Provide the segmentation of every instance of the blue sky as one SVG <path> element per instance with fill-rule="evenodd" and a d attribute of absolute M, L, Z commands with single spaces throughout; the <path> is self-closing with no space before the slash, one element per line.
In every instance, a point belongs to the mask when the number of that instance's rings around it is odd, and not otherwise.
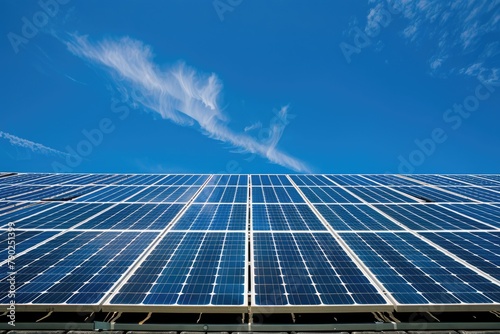
<path fill-rule="evenodd" d="M 310 1 L 219 0 L 211 1 L 96 1 L 56 0 L 24 1 L 0 1 L 1 59 L 0 169 L 4 171 L 170 173 L 498 173 L 500 164 L 500 1 L 432 1 L 428 0 Z"/>

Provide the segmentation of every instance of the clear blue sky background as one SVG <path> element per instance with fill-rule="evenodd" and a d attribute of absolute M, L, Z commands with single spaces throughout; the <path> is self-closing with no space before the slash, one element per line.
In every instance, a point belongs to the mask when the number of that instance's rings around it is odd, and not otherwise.
<path fill-rule="evenodd" d="M 42 7 L 38 1 L 0 1 L 0 57 L 2 69 L 0 79 L 0 171 L 40 171 L 167 173 L 283 173 L 304 172 L 327 173 L 499 173 L 500 163 L 500 1 L 411 1 L 410 5 L 395 1 L 267 1 L 262 0 L 170 1 L 65 1 L 60 3 L 50 0 Z M 461 115 L 453 105 L 465 105 Z"/>

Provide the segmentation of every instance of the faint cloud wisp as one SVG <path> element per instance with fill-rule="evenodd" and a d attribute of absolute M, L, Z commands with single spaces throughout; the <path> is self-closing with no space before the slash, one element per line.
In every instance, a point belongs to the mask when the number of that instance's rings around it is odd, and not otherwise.
<path fill-rule="evenodd" d="M 8 140 L 10 144 L 14 146 L 23 148 L 28 149 L 34 153 L 35 153 L 47 156 L 53 156 L 60 157 L 64 158 L 68 156 L 68 154 L 46 146 L 38 143 L 33 142 L 29 140 L 22 138 L 16 136 L 2 131 L 0 131 L 0 138 Z"/>
<path fill-rule="evenodd" d="M 306 172 L 310 169 L 301 161 L 277 149 L 276 142 L 263 143 L 245 133 L 239 133 L 227 127 L 229 120 L 219 107 L 218 102 L 223 85 L 215 74 L 205 75 L 182 63 L 169 68 L 161 68 L 153 62 L 153 54 L 150 47 L 141 42 L 127 37 L 116 40 L 105 40 L 95 43 L 90 42 L 86 36 L 73 36 L 66 44 L 70 52 L 96 65 L 101 66 L 112 74 L 118 85 L 126 85 L 130 88 L 140 91 L 145 98 L 140 102 L 144 107 L 179 125 L 194 127 L 207 136 L 231 145 L 244 151 L 257 154 L 267 159 L 271 162 L 298 172 Z M 279 111 L 286 114 L 281 116 L 286 118 L 287 106 Z"/>

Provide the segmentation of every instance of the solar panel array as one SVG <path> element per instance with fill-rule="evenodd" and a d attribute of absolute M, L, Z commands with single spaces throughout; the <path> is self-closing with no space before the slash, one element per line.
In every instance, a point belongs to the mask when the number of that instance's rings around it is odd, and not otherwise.
<path fill-rule="evenodd" d="M 0 231 L 4 245 L 0 251 L 0 290 L 9 291 L 15 275 L 15 297 L 4 294 L 0 297 L 0 305 L 7 305 L 14 300 L 18 310 L 205 312 L 320 312 L 500 310 L 500 175 L 164 175 L 0 173 Z M 7 260 L 15 252 L 15 259 Z"/>

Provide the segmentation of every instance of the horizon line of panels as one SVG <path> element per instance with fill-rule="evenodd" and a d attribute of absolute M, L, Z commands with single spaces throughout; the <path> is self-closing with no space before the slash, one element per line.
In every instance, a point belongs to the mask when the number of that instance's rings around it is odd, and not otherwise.
<path fill-rule="evenodd" d="M 378 186 L 382 185 L 393 186 L 412 185 L 419 186 L 427 184 L 447 186 L 451 185 L 462 186 L 474 185 L 479 186 L 500 186 L 500 176 L 495 174 L 484 174 L 472 175 L 454 174 L 450 175 L 422 174 L 403 175 L 391 174 L 311 174 L 307 175 L 295 174 L 290 174 L 291 179 L 298 185 L 321 186 Z M 168 175 L 162 174 L 56 174 L 17 173 L 7 174 L 3 173 L 0 177 L 0 184 L 50 185 L 108 185 L 112 184 L 119 185 L 201 185 L 209 175 L 205 174 L 189 174 L 185 175 L 179 174 Z M 277 185 L 290 186 L 291 184 L 286 175 L 250 175 L 253 185 Z M 248 175 L 226 175 L 214 174 L 208 185 L 247 185 Z"/>
<path fill-rule="evenodd" d="M 445 203 L 483 202 L 500 203 L 500 188 L 492 186 L 488 188 L 477 185 L 472 187 L 464 183 L 460 186 L 443 186 L 439 188 L 409 183 L 403 178 L 391 175 L 374 175 L 370 177 L 377 179 L 381 178 L 391 186 L 373 182 L 365 186 L 345 184 L 341 187 L 333 185 L 325 186 L 334 176 L 314 176 L 293 175 L 289 176 L 299 187 L 312 203 L 354 203 L 358 202 L 375 203 L 405 203 L 428 202 Z M 21 185 L 0 187 L 0 199 L 27 201 L 43 200 L 64 201 L 70 200 L 88 202 L 147 202 L 162 203 L 187 202 L 199 190 L 200 184 L 206 181 L 207 175 L 166 176 L 156 175 L 131 175 L 132 178 L 156 177 L 149 186 L 139 185 L 114 185 L 71 186 L 65 185 Z M 293 203 L 304 201 L 285 175 L 252 175 L 253 202 L 266 203 Z M 247 176 L 213 175 L 196 200 L 206 202 L 244 203 L 246 199 Z M 362 178 L 367 181 L 367 176 L 343 176 L 343 178 Z M 164 178 L 170 178 L 171 182 L 159 182 Z M 389 182 L 393 179 L 403 180 L 403 182 Z M 66 177 L 63 173 L 52 177 Z M 101 177 L 104 175 L 91 175 L 91 177 Z M 120 174 L 108 177 L 119 177 Z M 171 185 L 181 182 L 181 185 Z"/>

